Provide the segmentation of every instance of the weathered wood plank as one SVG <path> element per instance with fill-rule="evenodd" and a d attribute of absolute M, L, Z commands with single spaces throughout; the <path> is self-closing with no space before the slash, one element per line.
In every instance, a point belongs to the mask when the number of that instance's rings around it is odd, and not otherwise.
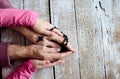
<path fill-rule="evenodd" d="M 48 6 L 49 0 L 24 0 L 24 9 L 28 9 L 36 11 L 40 13 L 40 18 L 45 19 L 43 20 L 49 21 L 49 4 Z M 53 68 L 49 68 L 41 70 L 40 71 L 35 73 L 32 77 L 31 79 L 54 79 Z"/>
<path fill-rule="evenodd" d="M 32 10 L 35 11 L 39 12 L 40 16 L 40 18 L 45 19 L 43 20 L 49 21 L 49 0 L 24 0 L 24 9 Z"/>
<path fill-rule="evenodd" d="M 1 33 L 1 42 L 10 42 L 14 44 L 23 44 L 24 46 L 24 41 L 25 43 L 24 38 L 23 36 L 22 36 L 18 33 L 10 29 L 5 29 L 7 30 L 2 30 Z M 16 64 L 14 67 L 10 68 L 3 68 L 2 71 L 2 75 L 3 79 L 6 77 L 7 77 L 7 75 L 11 73 L 19 64 L 17 63 L 20 61 L 14 63 Z M 21 8 L 22 8 L 23 1 L 21 0 L 16 2 L 16 0 L 10 0 L 14 7 Z"/>
<path fill-rule="evenodd" d="M 56 78 L 54 79 L 80 79 L 79 69 L 78 54 L 77 38 L 76 31 L 75 15 L 74 4 L 74 0 L 50 0 L 51 12 L 51 20 L 53 25 L 57 26 L 64 32 L 68 35 L 69 39 L 69 40 L 72 44 L 74 47 L 76 51 L 75 54 L 66 59 L 64 63 L 60 65 L 56 66 L 55 67 L 55 76 Z"/>
<path fill-rule="evenodd" d="M 101 6 L 102 8 L 100 8 L 101 9 L 100 14 L 101 14 L 101 19 L 103 27 L 103 38 L 104 46 L 105 56 L 106 72 L 106 79 L 120 79 L 120 34 L 119 36 L 120 32 L 120 25 L 119 27 L 120 23 L 120 1 L 118 0 L 102 0 L 98 3 L 101 3 Z M 105 10 L 103 11 L 102 9 L 103 8 Z"/>
<path fill-rule="evenodd" d="M 102 29 L 101 29 L 102 27 L 100 19 L 100 17 L 97 7 L 96 7 L 98 3 L 97 4 L 98 0 L 75 0 L 76 4 L 76 16 L 77 20 L 78 36 L 78 43 L 79 49 L 80 63 L 81 79 L 105 79 L 104 60 L 103 44 L 102 39 Z"/>

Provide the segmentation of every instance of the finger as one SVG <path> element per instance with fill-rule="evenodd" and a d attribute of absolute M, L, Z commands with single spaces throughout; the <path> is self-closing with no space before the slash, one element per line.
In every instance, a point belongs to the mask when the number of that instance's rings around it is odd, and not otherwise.
<path fill-rule="evenodd" d="M 69 43 L 65 46 L 69 49 L 68 50 L 73 52 L 74 54 L 75 51 L 71 44 L 68 42 Z"/>
<path fill-rule="evenodd" d="M 47 37 L 47 39 L 54 41 L 59 44 L 62 44 L 64 40 L 64 37 L 60 36 L 56 35 L 58 34 L 52 33 L 52 35 Z M 73 52 L 75 52 L 74 48 L 73 48 L 69 42 L 68 43 L 66 47 L 69 48 L 67 49 Z"/>
<path fill-rule="evenodd" d="M 48 60 L 39 60 L 39 64 L 37 65 L 45 65 L 50 63 L 50 61 Z"/>
<path fill-rule="evenodd" d="M 67 57 L 73 53 L 70 51 L 66 52 L 64 52 L 58 53 L 58 55 L 60 59 L 63 58 Z"/>
<path fill-rule="evenodd" d="M 45 50 L 49 53 L 56 53 L 60 52 L 60 48 L 53 48 L 45 47 Z"/>
<path fill-rule="evenodd" d="M 65 52 L 59 53 L 54 54 L 54 59 L 59 60 L 59 59 L 63 59 L 63 58 L 67 57 L 73 53 L 70 51 L 69 52 Z"/>
<path fill-rule="evenodd" d="M 60 48 L 60 46 L 56 43 L 52 41 L 45 39 L 45 44 L 44 42 L 45 46 L 46 46 L 54 48 Z"/>
<path fill-rule="evenodd" d="M 34 66 L 39 69 L 45 68 L 44 67 L 48 64 L 50 64 L 50 61 L 48 60 L 36 60 L 34 59 L 33 63 L 37 63 L 36 62 L 38 63 Z"/>
<path fill-rule="evenodd" d="M 42 41 L 40 41 L 36 44 L 42 45 L 49 48 L 56 48 L 59 52 L 61 48 L 61 47 L 56 43 L 52 41 L 45 39 Z"/>
<path fill-rule="evenodd" d="M 52 33 L 50 36 L 47 36 L 48 41 L 49 40 L 51 40 L 59 44 L 60 44 L 64 41 L 64 37 L 60 36 L 53 32 Z"/>
<path fill-rule="evenodd" d="M 57 60 L 57 61 L 44 65 L 43 68 L 50 67 L 63 63 L 63 60 Z"/>
<path fill-rule="evenodd" d="M 53 33 L 52 32 L 48 30 L 43 28 L 41 31 L 41 35 L 42 34 L 46 36 L 49 36 Z"/>
<path fill-rule="evenodd" d="M 53 29 L 53 33 L 54 32 L 59 35 L 62 36 L 64 35 L 57 29 Z"/>
<path fill-rule="evenodd" d="M 44 64 L 48 64 L 49 62 L 45 60 L 41 60 L 33 59 L 31 60 L 35 67 L 37 67 Z"/>
<path fill-rule="evenodd" d="M 43 20 L 38 18 L 33 28 L 33 30 L 41 34 L 46 35 L 46 36 L 51 34 L 51 31 L 47 30 L 48 28 L 52 28 L 51 27 L 50 23 L 47 22 Z"/>

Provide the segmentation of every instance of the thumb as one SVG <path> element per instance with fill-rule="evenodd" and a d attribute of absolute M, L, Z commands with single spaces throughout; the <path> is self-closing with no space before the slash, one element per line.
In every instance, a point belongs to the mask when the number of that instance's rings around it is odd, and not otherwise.
<path fill-rule="evenodd" d="M 52 34 L 52 32 L 44 28 L 33 27 L 33 30 L 38 33 L 43 34 L 43 35 L 48 36 Z"/>

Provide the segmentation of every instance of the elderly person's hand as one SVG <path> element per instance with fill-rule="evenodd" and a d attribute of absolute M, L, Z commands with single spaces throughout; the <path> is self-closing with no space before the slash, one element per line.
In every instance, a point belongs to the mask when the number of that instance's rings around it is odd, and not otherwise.
<path fill-rule="evenodd" d="M 51 62 L 55 61 L 60 60 L 72 54 L 72 52 L 71 51 L 63 52 L 59 53 L 60 49 L 54 48 L 50 48 L 45 46 L 39 45 L 33 45 L 25 46 L 13 45 L 9 45 L 8 52 L 11 60 L 25 58 L 33 58 L 43 60 L 49 60 Z"/>
<path fill-rule="evenodd" d="M 59 49 L 55 49 L 55 48 L 49 48 L 49 47 L 41 46 L 41 45 L 32 45 L 27 48 L 30 50 L 30 53 L 31 55 L 30 56 L 31 58 L 41 59 L 41 60 L 49 60 L 50 62 L 53 62 L 64 58 L 72 54 L 72 52 L 71 51 L 67 51 L 67 52 L 60 52 L 60 50 Z M 59 53 L 60 52 L 60 53 Z"/>

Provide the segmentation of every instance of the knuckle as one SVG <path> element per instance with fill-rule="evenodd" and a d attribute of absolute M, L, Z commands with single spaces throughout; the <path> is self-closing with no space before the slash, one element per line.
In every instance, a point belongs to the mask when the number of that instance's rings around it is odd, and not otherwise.
<path fill-rule="evenodd" d="M 42 53 L 40 53 L 41 55 L 41 59 L 45 59 L 44 60 L 48 58 Z"/>
<path fill-rule="evenodd" d="M 51 36 L 54 36 L 56 34 L 53 32 L 52 31 Z"/>
<path fill-rule="evenodd" d="M 32 38 L 35 43 L 38 38 L 38 36 L 34 34 L 33 33 L 33 37 Z"/>
<path fill-rule="evenodd" d="M 43 64 L 43 66 L 47 64 L 46 63 L 45 61 L 41 64 Z"/>
<path fill-rule="evenodd" d="M 60 52 L 61 48 L 57 48 L 57 52 Z"/>
<path fill-rule="evenodd" d="M 58 59 L 62 58 L 62 55 L 60 54 L 59 53 L 57 57 Z"/>
<path fill-rule="evenodd" d="M 56 34 L 53 32 L 52 31 L 51 38 L 56 40 Z"/>

